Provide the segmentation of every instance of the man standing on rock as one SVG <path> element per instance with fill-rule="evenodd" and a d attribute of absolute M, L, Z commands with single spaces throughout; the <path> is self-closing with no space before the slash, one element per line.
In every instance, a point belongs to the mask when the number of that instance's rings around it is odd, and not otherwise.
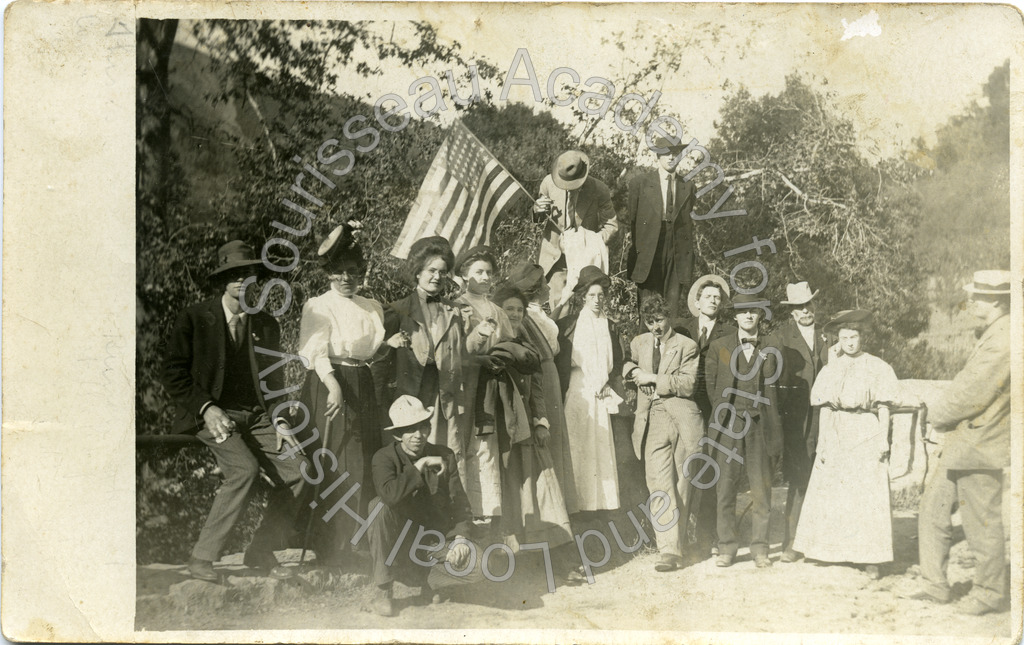
<path fill-rule="evenodd" d="M 290 578 L 290 569 L 280 566 L 273 551 L 284 546 L 296 512 L 297 497 L 302 483 L 300 472 L 301 459 L 282 458 L 281 447 L 288 442 L 292 455 L 298 448 L 286 418 L 273 419 L 263 392 L 283 391 L 283 370 L 274 365 L 275 359 L 255 349 L 279 352 L 280 328 L 274 317 L 262 312 L 248 314 L 241 309 L 240 296 L 243 281 L 263 263 L 253 255 L 252 248 L 240 241 L 231 241 L 218 249 L 218 265 L 208 279 L 218 295 L 180 313 L 170 336 L 162 381 L 177 408 L 173 431 L 193 434 L 211 449 L 224 476 L 187 567 L 193 578 L 214 582 L 219 580 L 212 563 L 221 557 L 222 546 L 247 505 L 251 491 L 262 468 L 274 484 L 263 521 L 245 553 L 244 565 L 269 571 L 273 578 Z M 268 372 L 262 384 L 261 372 Z"/>
<path fill-rule="evenodd" d="M 965 366 L 942 391 L 925 398 L 932 427 L 943 433 L 938 460 L 927 481 L 920 505 L 918 534 L 920 565 L 926 586 L 909 597 L 944 604 L 952 600 L 946 572 L 952 540 L 951 508 L 959 503 L 964 533 L 977 562 L 970 594 L 963 599 L 959 608 L 963 613 L 978 615 L 1004 610 L 1008 586 L 1002 515 L 1003 469 L 1010 465 L 1010 271 L 990 270 L 975 272 L 973 282 L 963 287 L 969 294 L 969 310 L 980 320 L 979 339 Z"/>
<path fill-rule="evenodd" d="M 778 389 L 780 411 L 783 427 L 783 470 L 788 486 L 785 514 L 786 520 L 781 561 L 787 563 L 795 562 L 803 556 L 791 548 L 815 456 L 818 434 L 818 409 L 810 406 L 810 392 L 817 375 L 827 361 L 828 348 L 819 327 L 815 325 L 815 307 L 813 301 L 818 292 L 812 293 L 807 281 L 786 285 L 787 298 L 779 304 L 790 307 L 791 317 L 776 330 L 773 343 L 783 354 L 783 370 Z"/>

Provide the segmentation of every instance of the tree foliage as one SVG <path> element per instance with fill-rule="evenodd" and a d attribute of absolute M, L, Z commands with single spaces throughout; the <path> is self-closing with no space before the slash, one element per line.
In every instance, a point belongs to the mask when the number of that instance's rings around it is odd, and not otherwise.
<path fill-rule="evenodd" d="M 820 294 L 817 301 L 825 314 L 854 307 L 876 311 L 881 349 L 918 334 L 927 323 L 926 310 L 920 297 L 921 271 L 909 240 L 919 218 L 919 203 L 910 188 L 912 173 L 904 162 L 889 160 L 872 163 L 859 153 L 854 127 L 833 107 L 829 96 L 816 91 L 798 75 L 791 75 L 780 94 L 755 97 L 742 88 L 735 90 L 724 103 L 717 126 L 718 136 L 708 147 L 713 158 L 730 178 L 704 196 L 697 213 L 707 213 L 728 184 L 736 188 L 731 202 L 721 210 L 744 208 L 748 215 L 708 220 L 699 224 L 699 256 L 710 271 L 725 274 L 742 261 L 758 259 L 768 270 L 768 283 L 764 293 L 775 304 L 784 299 L 786 283 L 807 279 Z M 726 258 L 724 252 L 751 241 L 754 236 L 774 241 L 778 253 L 755 256 L 750 252 Z M 745 269 L 736 274 L 741 286 L 753 287 L 763 279 L 757 269 Z M 699 186 L 714 180 L 707 169 L 696 178 Z"/>

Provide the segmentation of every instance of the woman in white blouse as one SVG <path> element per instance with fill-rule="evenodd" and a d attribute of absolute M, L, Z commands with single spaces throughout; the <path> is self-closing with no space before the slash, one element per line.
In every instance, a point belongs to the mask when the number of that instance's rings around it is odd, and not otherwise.
<path fill-rule="evenodd" d="M 314 499 L 308 494 L 313 516 L 310 541 L 319 561 L 334 565 L 357 527 L 353 519 L 336 504 L 358 483 L 359 489 L 344 504 L 365 516 L 369 500 L 374 496 L 371 469 L 372 456 L 382 446 L 381 423 L 369 364 L 384 344 L 385 334 L 382 306 L 376 301 L 356 295 L 365 275 L 366 265 L 361 248 L 352 235 L 352 225 L 344 224 L 333 230 L 318 250 L 318 261 L 329 280 L 330 288 L 322 294 L 309 299 L 303 307 L 299 342 L 299 355 L 306 361 L 307 371 L 301 398 L 309 413 L 308 429 L 317 428 L 320 438 L 311 452 L 313 472 L 308 479 L 319 480 L 319 497 Z"/>

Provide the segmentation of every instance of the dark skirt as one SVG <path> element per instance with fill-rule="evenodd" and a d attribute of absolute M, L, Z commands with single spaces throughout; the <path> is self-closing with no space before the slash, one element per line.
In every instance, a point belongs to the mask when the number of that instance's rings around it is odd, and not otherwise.
<path fill-rule="evenodd" d="M 328 390 L 314 370 L 308 370 L 300 398 L 310 412 L 310 420 L 303 437 L 308 439 L 314 427 L 319 429 L 320 437 L 307 448 L 306 453 L 310 461 L 303 496 L 305 511 L 311 508 L 312 520 L 308 544 L 317 553 L 318 561 L 331 563 L 348 544 L 359 525 L 341 506 L 341 501 L 357 483 L 360 487 L 343 504 L 365 519 L 369 501 L 377 495 L 372 480 L 371 464 L 373 455 L 382 447 L 382 430 L 371 371 L 368 367 L 335 366 L 334 374 L 341 387 L 343 399 L 342 407 L 330 423 L 326 421 L 324 411 L 327 405 Z M 310 484 L 308 480 L 316 481 L 322 473 L 323 478 L 318 485 Z"/>

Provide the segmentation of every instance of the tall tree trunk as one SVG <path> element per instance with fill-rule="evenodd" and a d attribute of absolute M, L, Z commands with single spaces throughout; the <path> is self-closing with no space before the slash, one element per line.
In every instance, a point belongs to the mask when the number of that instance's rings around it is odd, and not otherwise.
<path fill-rule="evenodd" d="M 137 221 L 164 222 L 170 160 L 171 107 L 168 101 L 168 76 L 169 62 L 178 25 L 178 20 L 138 20 L 137 25 L 137 99 L 136 114 L 137 136 L 136 169 Z"/>

